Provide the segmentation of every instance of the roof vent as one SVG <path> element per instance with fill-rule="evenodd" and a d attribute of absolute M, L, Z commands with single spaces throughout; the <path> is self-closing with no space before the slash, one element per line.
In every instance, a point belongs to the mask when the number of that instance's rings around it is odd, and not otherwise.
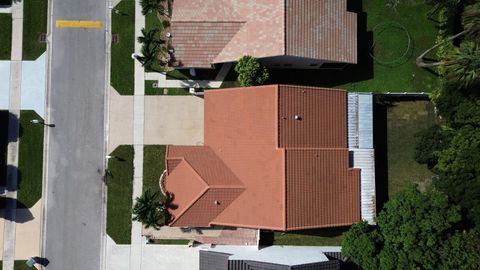
<path fill-rule="evenodd" d="M 296 120 L 300 120 L 298 121 L 302 120 L 302 117 L 298 115 L 295 115 L 294 118 Z"/>
<path fill-rule="evenodd" d="M 215 205 L 220 205 L 220 202 L 216 200 L 214 202 Z"/>
<path fill-rule="evenodd" d="M 166 35 L 167 38 L 171 38 L 172 36 L 173 35 L 169 32 L 167 32 Z"/>

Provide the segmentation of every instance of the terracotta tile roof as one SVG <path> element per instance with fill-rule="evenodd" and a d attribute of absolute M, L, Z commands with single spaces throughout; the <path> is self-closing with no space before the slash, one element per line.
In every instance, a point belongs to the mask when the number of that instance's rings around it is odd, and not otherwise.
<path fill-rule="evenodd" d="M 347 12 L 346 1 L 340 0 L 286 0 L 286 55 L 295 56 L 313 59 L 321 59 L 349 63 L 357 63 L 357 16 L 355 13 Z"/>
<path fill-rule="evenodd" d="M 202 0 L 175 0 L 173 6 L 173 13 L 171 23 L 173 37 L 172 42 L 175 52 L 176 59 L 186 67 L 209 67 L 214 63 L 232 62 L 247 54 L 260 58 L 287 55 L 352 63 L 356 63 L 356 15 L 346 11 L 346 0 Z"/>
<path fill-rule="evenodd" d="M 219 225 L 280 230 L 291 230 L 350 224 L 360 220 L 359 177 L 358 170 L 348 169 L 348 150 L 346 146 L 346 92 L 328 89 L 271 85 L 248 88 L 209 91 L 205 93 L 205 146 L 180 147 L 170 146 L 167 152 L 167 171 L 166 189 L 175 195 L 173 203 L 179 206 L 173 212 L 175 218 L 173 226 L 191 226 L 199 224 Z M 297 112 L 302 113 L 302 120 L 285 121 L 281 116 L 287 114 L 287 120 Z M 208 193 L 203 185 L 189 184 L 201 180 L 209 189 Z M 191 167 L 182 166 L 186 160 Z M 220 201 L 220 206 L 213 204 L 215 200 Z M 318 102 L 319 106 L 313 106 L 313 102 Z M 178 158 L 184 159 L 178 164 Z M 185 202 L 184 195 L 189 197 Z"/>

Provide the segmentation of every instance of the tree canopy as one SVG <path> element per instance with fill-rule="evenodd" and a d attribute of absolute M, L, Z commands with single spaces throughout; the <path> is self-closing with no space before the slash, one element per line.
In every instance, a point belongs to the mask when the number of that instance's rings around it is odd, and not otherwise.
<path fill-rule="evenodd" d="M 446 263 L 440 251 L 442 247 L 449 241 L 449 234 L 454 230 L 456 225 L 461 219 L 460 208 L 449 203 L 448 198 L 442 193 L 431 188 L 422 193 L 417 191 L 414 187 L 410 187 L 386 203 L 384 208 L 377 218 L 378 227 L 370 228 L 364 223 L 354 225 L 344 236 L 342 243 L 342 252 L 360 266 L 365 269 L 437 269 Z"/>
<path fill-rule="evenodd" d="M 243 86 L 250 86 L 261 85 L 267 81 L 269 77 L 269 73 L 265 66 L 264 66 L 254 57 L 247 55 L 239 59 L 235 66 L 235 71 L 239 74 L 238 79 L 239 83 Z"/>

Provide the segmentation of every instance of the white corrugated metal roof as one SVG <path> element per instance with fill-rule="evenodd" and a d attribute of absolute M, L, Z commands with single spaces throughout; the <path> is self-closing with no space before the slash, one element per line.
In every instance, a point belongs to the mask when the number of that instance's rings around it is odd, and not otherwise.
<path fill-rule="evenodd" d="M 361 169 L 361 213 L 362 219 L 366 220 L 369 224 L 375 224 L 376 209 L 375 172 L 375 161 L 373 145 L 373 97 L 371 94 L 359 93 L 348 93 L 348 105 L 347 114 L 348 142 L 349 150 L 353 152 L 353 167 Z"/>

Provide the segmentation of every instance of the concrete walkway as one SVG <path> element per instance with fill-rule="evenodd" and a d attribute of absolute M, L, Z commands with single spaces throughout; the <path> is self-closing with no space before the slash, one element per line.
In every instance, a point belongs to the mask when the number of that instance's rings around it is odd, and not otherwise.
<path fill-rule="evenodd" d="M 14 1 L 12 4 L 12 40 L 10 76 L 9 108 L 9 123 L 8 132 L 9 142 L 7 150 L 7 192 L 6 197 L 10 198 L 5 205 L 5 209 L 3 257 L 3 265 L 2 269 L 7 270 L 13 270 L 15 255 L 16 217 L 16 206 L 18 174 L 17 171 L 18 166 L 19 128 L 19 121 L 21 105 L 22 60 L 23 11 L 23 1 Z"/>

